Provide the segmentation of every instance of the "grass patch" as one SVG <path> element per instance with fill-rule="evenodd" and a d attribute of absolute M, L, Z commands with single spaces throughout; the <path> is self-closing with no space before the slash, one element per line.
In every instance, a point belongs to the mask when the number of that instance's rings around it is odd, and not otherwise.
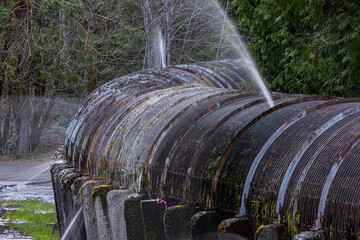
<path fill-rule="evenodd" d="M 56 214 L 55 205 L 33 200 L 29 200 L 25 201 L 9 201 L 1 202 L 1 205 L 6 208 L 6 207 L 11 208 L 21 208 L 14 212 L 10 211 L 3 215 L 8 218 L 12 221 L 26 221 L 23 223 L 7 223 L 6 225 L 12 228 L 16 227 L 21 231 L 27 234 L 32 235 L 33 240 L 44 240 L 59 239 L 59 232 L 55 231 L 52 235 L 53 225 L 48 225 L 48 223 L 53 223 L 57 222 Z"/>

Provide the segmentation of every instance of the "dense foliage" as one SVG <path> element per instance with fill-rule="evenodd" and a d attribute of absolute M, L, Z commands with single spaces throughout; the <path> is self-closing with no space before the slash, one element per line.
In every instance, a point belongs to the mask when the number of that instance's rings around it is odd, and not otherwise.
<path fill-rule="evenodd" d="M 239 57 L 234 45 L 238 45 L 232 29 L 218 5 L 217 0 L 30 0 L 1 0 L 0 5 L 0 154 L 18 153 L 25 154 L 37 148 L 44 129 L 48 127 L 59 97 L 83 97 L 100 85 L 118 76 L 124 75 L 144 68 L 160 66 L 162 62 L 173 64 Z M 232 15 L 248 41 L 250 49 L 264 76 L 274 91 L 297 93 L 347 96 L 357 96 L 360 92 L 360 31 L 359 2 L 352 0 L 282 0 L 278 1 L 258 0 L 220 0 L 222 4 Z M 164 49 L 159 49 L 161 39 L 164 43 Z"/>
<path fill-rule="evenodd" d="M 356 0 L 282 0 L 278 1 L 258 0 L 232 0 L 232 7 L 243 29 L 243 34 L 250 36 L 251 40 L 249 47 L 253 56 L 261 69 L 264 76 L 271 85 L 272 90 L 283 92 L 341 96 L 348 97 L 360 96 L 360 2 Z"/>
<path fill-rule="evenodd" d="M 40 137 L 44 129 L 49 125 L 51 113 L 55 103 L 55 97 L 71 96 L 82 97 L 93 90 L 100 84 L 117 76 L 123 75 L 141 68 L 143 59 L 141 52 L 143 51 L 141 43 L 145 40 L 140 19 L 133 17 L 142 14 L 141 8 L 132 0 L 124 1 L 108 0 L 104 1 L 52 0 L 6 0 L 0 2 L 0 150 L 0 154 L 8 154 L 15 150 L 22 154 L 32 151 L 38 146 Z"/>

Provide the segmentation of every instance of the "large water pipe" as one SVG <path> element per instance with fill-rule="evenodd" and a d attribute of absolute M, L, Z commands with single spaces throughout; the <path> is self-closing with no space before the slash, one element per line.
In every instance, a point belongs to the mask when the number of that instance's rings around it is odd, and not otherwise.
<path fill-rule="evenodd" d="M 120 188 L 138 187 L 138 191 L 147 193 L 150 198 L 162 198 L 170 205 L 191 204 L 203 209 L 215 209 L 251 218 L 257 225 L 274 222 L 290 224 L 299 231 L 315 228 L 334 232 L 341 236 L 356 236 L 359 230 L 360 216 L 360 98 L 345 99 L 340 98 L 272 93 L 275 104 L 271 109 L 262 94 L 255 91 L 244 91 L 251 85 L 248 81 L 248 70 L 241 60 L 227 60 L 146 70 L 115 79 L 100 87 L 86 98 L 68 128 L 65 144 L 66 161 L 83 174 Z"/>

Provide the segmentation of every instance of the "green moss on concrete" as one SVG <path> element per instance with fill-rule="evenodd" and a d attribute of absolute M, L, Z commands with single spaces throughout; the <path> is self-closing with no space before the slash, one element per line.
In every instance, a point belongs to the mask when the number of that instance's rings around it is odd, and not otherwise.
<path fill-rule="evenodd" d="M 112 190 L 114 189 L 112 185 L 98 185 L 93 188 L 92 195 L 92 199 L 94 200 L 96 196 L 102 197 L 106 197 L 107 193 Z"/>
<path fill-rule="evenodd" d="M 256 237 L 264 227 L 264 225 L 259 226 L 256 230 L 255 235 Z"/>

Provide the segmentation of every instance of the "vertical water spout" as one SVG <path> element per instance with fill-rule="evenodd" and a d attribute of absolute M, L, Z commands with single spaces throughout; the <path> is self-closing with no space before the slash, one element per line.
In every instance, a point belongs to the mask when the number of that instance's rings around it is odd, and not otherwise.
<path fill-rule="evenodd" d="M 156 28 L 156 43 L 155 47 L 157 51 L 157 59 L 160 63 L 162 68 L 164 68 L 166 67 L 165 54 L 165 46 L 164 39 L 162 34 L 161 29 L 158 25 Z"/>

